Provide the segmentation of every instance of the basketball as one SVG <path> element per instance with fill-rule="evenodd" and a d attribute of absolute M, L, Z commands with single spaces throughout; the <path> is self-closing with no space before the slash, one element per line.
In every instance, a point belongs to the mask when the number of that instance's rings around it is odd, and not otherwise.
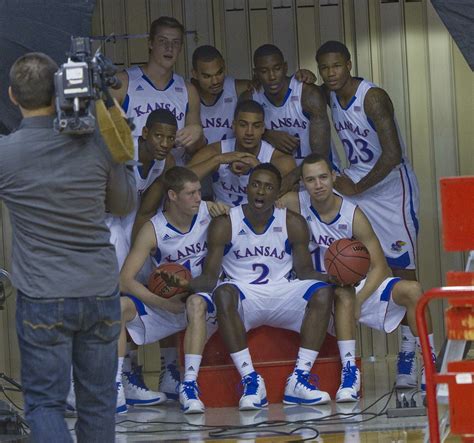
<path fill-rule="evenodd" d="M 325 254 L 324 262 L 327 273 L 336 278 L 344 285 L 352 285 L 357 283 L 364 279 L 369 269 L 370 263 L 370 255 L 368 250 L 362 242 L 344 238 L 333 242 L 328 249 Z"/>
<path fill-rule="evenodd" d="M 165 271 L 171 274 L 175 274 L 182 278 L 187 280 L 191 280 L 192 276 L 190 272 L 187 268 L 182 265 L 175 263 L 165 263 L 156 268 L 150 275 L 148 282 L 148 289 L 155 294 L 161 297 L 165 298 L 169 298 L 179 293 L 184 292 L 182 288 L 176 287 L 169 287 L 166 282 L 162 279 L 160 275 L 156 274 L 156 270 Z"/>

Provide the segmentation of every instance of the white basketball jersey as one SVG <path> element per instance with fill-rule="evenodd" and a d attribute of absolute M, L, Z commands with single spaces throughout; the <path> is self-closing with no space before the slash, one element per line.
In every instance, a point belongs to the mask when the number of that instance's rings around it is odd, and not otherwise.
<path fill-rule="evenodd" d="M 345 238 L 352 238 L 352 230 L 354 214 L 357 206 L 343 198 L 340 210 L 334 219 L 329 224 L 322 221 L 316 209 L 312 206 L 310 196 L 307 191 L 299 191 L 300 212 L 307 222 L 311 235 L 309 249 L 313 259 L 316 271 L 325 273 L 324 258 L 325 254 L 331 243 L 338 239 Z"/>
<path fill-rule="evenodd" d="M 154 227 L 157 243 L 157 251 L 151 256 L 155 266 L 165 263 L 177 263 L 182 265 L 189 269 L 193 277 L 195 277 L 201 274 L 204 260 L 207 253 L 207 231 L 211 218 L 206 203 L 202 200 L 198 212 L 194 217 L 189 231 L 184 234 L 168 222 L 161 210 L 150 220 Z"/>
<path fill-rule="evenodd" d="M 213 181 L 212 185 L 215 200 L 225 203 L 231 206 L 236 206 L 247 202 L 247 196 L 246 192 L 250 173 L 238 176 L 232 172 L 229 164 L 221 164 L 216 172 L 212 176 Z M 259 152 L 256 158 L 262 163 L 269 163 L 275 150 L 270 144 L 262 140 Z M 236 139 L 221 140 L 221 150 L 222 154 L 235 151 L 235 145 Z"/>
<path fill-rule="evenodd" d="M 144 73 L 140 67 L 133 67 L 127 70 L 128 78 L 128 85 L 127 94 L 122 106 L 128 118 L 133 118 L 133 124 L 136 126 L 132 132 L 136 147 L 138 138 L 142 134 L 142 130 L 145 125 L 149 114 L 156 109 L 162 108 L 170 110 L 176 118 L 179 130 L 185 126 L 185 119 L 188 106 L 188 92 L 184 78 L 174 73 L 168 85 L 162 90 L 157 89 L 149 78 Z M 184 148 L 176 148 L 171 151 L 176 160 L 177 164 L 184 165 Z"/>
<path fill-rule="evenodd" d="M 232 240 L 223 258 L 222 266 L 226 276 L 232 279 L 251 284 L 263 284 L 280 281 L 287 278 L 290 274 L 293 264 L 286 223 L 287 209 L 275 209 L 264 233 L 256 234 L 244 214 L 241 205 L 230 209 L 230 217 L 232 229 Z"/>
<path fill-rule="evenodd" d="M 378 136 L 373 123 L 368 117 L 364 110 L 364 100 L 369 89 L 377 86 L 370 82 L 362 79 L 354 96 L 345 108 L 341 106 L 335 92 L 330 92 L 330 104 L 334 126 L 343 145 L 347 159 L 350 167 L 344 171 L 354 182 L 358 182 L 362 178 L 370 172 L 381 155 L 382 151 Z M 406 150 L 396 119 L 395 120 L 399 139 L 402 149 L 402 163 L 407 163 L 406 154 Z"/>
<path fill-rule="evenodd" d="M 208 106 L 201 101 L 201 120 L 204 134 L 209 144 L 225 139 L 229 139 L 234 137 L 232 129 L 232 125 L 234 113 L 238 98 L 235 86 L 235 79 L 232 77 L 225 77 L 223 90 L 221 94 L 213 105 Z"/>
<path fill-rule="evenodd" d="M 134 210 L 130 213 L 122 217 L 122 224 L 129 242 L 131 241 L 131 237 L 133 226 L 137 212 L 141 202 L 141 196 L 148 188 L 163 172 L 166 163 L 166 159 L 159 161 L 155 160 L 150 168 L 146 177 L 142 177 L 139 166 L 135 166 L 133 167 L 136 185 L 137 195 L 137 204 Z"/>

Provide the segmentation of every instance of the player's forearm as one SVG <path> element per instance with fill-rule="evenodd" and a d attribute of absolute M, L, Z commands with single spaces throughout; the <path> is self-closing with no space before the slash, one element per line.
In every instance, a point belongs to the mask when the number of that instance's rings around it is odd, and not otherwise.
<path fill-rule="evenodd" d="M 187 154 L 191 157 L 203 147 L 206 146 L 207 142 L 203 132 L 202 132 L 198 140 L 185 148 Z"/>
<path fill-rule="evenodd" d="M 385 267 L 375 268 L 371 269 L 367 276 L 364 286 L 361 290 L 357 295 L 357 298 L 360 304 L 361 304 L 373 294 L 385 279 L 391 276 L 390 268 L 383 266 Z"/>
<path fill-rule="evenodd" d="M 212 157 L 198 163 L 193 164 L 193 162 L 188 163 L 187 167 L 190 169 L 198 176 L 199 180 L 201 180 L 210 174 L 217 170 L 221 163 L 221 155 L 214 155 Z"/>
<path fill-rule="evenodd" d="M 361 193 L 369 189 L 377 184 L 386 178 L 389 174 L 399 163 L 395 160 L 386 160 L 381 157 L 376 163 L 369 173 L 360 180 L 356 185 L 357 193 Z"/>
<path fill-rule="evenodd" d="M 301 168 L 299 165 L 283 177 L 279 196 L 291 191 L 294 185 L 299 181 L 301 174 Z"/>
<path fill-rule="evenodd" d="M 328 282 L 329 278 L 328 274 L 324 274 L 316 271 L 311 267 L 310 267 L 299 270 L 297 273 L 297 278 L 301 280 L 318 280 L 324 282 Z"/>
<path fill-rule="evenodd" d="M 312 118 L 310 122 L 310 144 L 312 152 L 323 156 L 329 160 L 330 158 L 330 127 L 328 119 L 316 118 Z"/>
<path fill-rule="evenodd" d="M 189 283 L 188 290 L 192 293 L 202 292 L 211 293 L 214 289 L 217 283 L 217 277 L 208 275 L 204 273 L 192 279 Z"/>
<path fill-rule="evenodd" d="M 121 292 L 130 294 L 136 297 L 142 301 L 146 305 L 155 307 L 160 308 L 162 304 L 163 299 L 149 291 L 143 284 L 134 279 L 121 276 L 120 281 L 120 288 Z"/>

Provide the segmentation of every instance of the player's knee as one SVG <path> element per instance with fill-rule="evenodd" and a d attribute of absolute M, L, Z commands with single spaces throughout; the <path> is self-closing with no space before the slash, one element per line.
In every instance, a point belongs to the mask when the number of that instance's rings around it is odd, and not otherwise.
<path fill-rule="evenodd" d="M 416 281 L 407 281 L 406 284 L 407 287 L 406 292 L 406 296 L 408 300 L 409 303 L 416 304 L 421 297 L 423 292 L 423 291 L 422 287 L 420 283 Z"/>
<path fill-rule="evenodd" d="M 339 306 L 341 306 L 346 309 L 352 309 L 354 305 L 355 298 L 355 294 L 351 291 L 350 291 L 345 288 L 341 288 L 339 287 L 334 289 L 334 299 L 335 303 Z"/>
<path fill-rule="evenodd" d="M 238 304 L 238 294 L 236 295 L 236 291 L 234 286 L 226 284 L 220 286 L 215 290 L 213 295 L 214 301 L 216 305 L 218 313 L 223 313 L 238 309 L 237 308 Z"/>
<path fill-rule="evenodd" d="M 120 296 L 121 313 L 121 317 L 123 322 L 127 322 L 132 320 L 135 316 L 136 314 L 136 310 L 135 305 L 132 300 L 128 297 L 126 296 L 122 296 L 121 298 Z"/>
<path fill-rule="evenodd" d="M 188 297 L 186 303 L 186 307 L 187 313 L 189 318 L 199 318 L 204 317 L 207 310 L 207 304 L 205 300 L 200 296 L 195 294 Z"/>
<path fill-rule="evenodd" d="M 311 309 L 316 309 L 320 311 L 330 310 L 333 302 L 334 296 L 334 291 L 332 287 L 326 286 L 315 291 L 312 296 L 307 306 Z"/>

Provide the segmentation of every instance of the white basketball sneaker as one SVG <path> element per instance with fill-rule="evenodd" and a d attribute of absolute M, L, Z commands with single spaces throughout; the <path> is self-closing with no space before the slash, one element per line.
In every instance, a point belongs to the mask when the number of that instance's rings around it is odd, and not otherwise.
<path fill-rule="evenodd" d="M 262 377 L 255 371 L 243 377 L 241 382 L 243 386 L 244 391 L 239 403 L 239 410 L 243 411 L 248 410 L 257 410 L 267 406 L 268 404 L 265 385 Z"/>
<path fill-rule="evenodd" d="M 397 361 L 397 365 L 396 388 L 412 388 L 417 387 L 417 362 L 416 355 L 414 351 L 410 352 L 405 352 L 401 351 L 398 355 Z"/>
<path fill-rule="evenodd" d="M 288 404 L 296 404 L 309 405 L 324 404 L 330 402 L 330 397 L 328 393 L 323 391 L 320 391 L 317 386 L 317 377 L 311 375 L 309 371 L 304 371 L 296 368 L 295 371 L 288 377 L 284 394 L 283 403 Z"/>
<path fill-rule="evenodd" d="M 196 381 L 185 381 L 180 384 L 179 393 L 179 400 L 184 414 L 190 414 L 203 413 L 205 409 L 203 402 L 199 399 L 199 391 L 198 386 Z"/>
<path fill-rule="evenodd" d="M 123 384 L 120 382 L 116 382 L 117 395 L 116 412 L 118 414 L 127 413 L 128 409 L 126 402 Z"/>
<path fill-rule="evenodd" d="M 159 391 L 167 395 L 167 399 L 178 400 L 179 394 L 180 381 L 181 381 L 180 373 L 176 365 L 177 364 L 169 364 L 160 372 Z"/>
<path fill-rule="evenodd" d="M 164 393 L 151 391 L 145 384 L 141 372 L 141 365 L 128 372 L 123 372 L 122 381 L 127 405 L 140 405 L 142 406 L 157 405 L 165 402 L 167 398 Z"/>
<path fill-rule="evenodd" d="M 357 402 L 360 398 L 360 389 L 361 385 L 360 378 L 360 372 L 357 366 L 349 364 L 351 363 L 347 361 L 347 364 L 343 367 L 341 375 L 341 384 L 336 394 L 336 402 Z"/>

